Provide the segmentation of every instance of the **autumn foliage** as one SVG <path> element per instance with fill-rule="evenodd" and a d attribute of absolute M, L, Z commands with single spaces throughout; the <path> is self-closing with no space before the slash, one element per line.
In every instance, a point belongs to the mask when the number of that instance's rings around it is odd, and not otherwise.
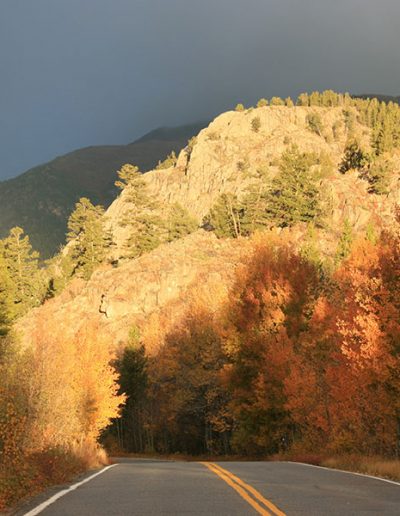
<path fill-rule="evenodd" d="M 21 350 L 9 335 L 1 341 L 0 360 L 0 508 L 20 497 L 36 491 L 49 483 L 65 481 L 70 475 L 99 464 L 105 458 L 98 446 L 97 438 L 110 419 L 119 415 L 119 406 L 124 400 L 124 395 L 118 395 L 117 374 L 110 364 L 113 358 L 110 345 L 99 336 L 96 327 L 89 322 L 74 340 L 60 338 L 61 333 L 48 327 L 52 318 L 44 312 L 31 338 L 31 347 Z"/>
<path fill-rule="evenodd" d="M 9 335 L 0 340 L 0 506 L 12 501 L 15 494 L 34 492 L 37 487 L 81 470 L 98 455 L 98 440 L 114 451 L 255 456 L 289 453 L 304 457 L 319 454 L 398 457 L 400 452 L 400 232 L 398 225 L 378 239 L 358 239 L 351 243 L 347 252 L 328 267 L 279 237 L 264 233 L 252 237 L 237 268 L 233 285 L 229 288 L 211 277 L 198 282 L 188 290 L 179 305 L 174 304 L 163 314 L 153 314 L 141 327 L 133 328 L 125 349 L 115 350 L 115 344 L 103 340 L 96 324 L 89 319 L 73 339 L 61 328 L 51 328 L 51 308 L 44 304 L 27 348 L 20 349 L 16 339 Z"/>
<path fill-rule="evenodd" d="M 399 456 L 400 418 L 400 235 L 397 229 L 382 235 L 377 243 L 362 238 L 354 242 L 350 253 L 333 272 L 299 254 L 289 243 L 263 235 L 253 238 L 253 254 L 238 268 L 234 285 L 218 305 L 188 292 L 186 314 L 164 335 L 158 351 L 147 357 L 144 370 L 146 381 L 144 390 L 146 413 L 140 422 L 148 437 L 141 448 L 131 444 L 127 451 L 179 452 L 193 454 L 239 454 L 249 456 L 263 456 L 281 452 L 379 455 L 393 457 Z"/>

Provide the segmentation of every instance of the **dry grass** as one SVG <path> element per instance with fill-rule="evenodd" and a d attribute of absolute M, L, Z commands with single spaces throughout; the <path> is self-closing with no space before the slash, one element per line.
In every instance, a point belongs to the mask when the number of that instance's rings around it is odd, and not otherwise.
<path fill-rule="evenodd" d="M 32 496 L 37 494 L 51 486 L 65 483 L 88 470 L 99 468 L 109 463 L 107 456 L 104 450 L 88 443 L 82 443 L 69 450 L 56 449 L 33 453 L 21 458 L 14 464 L 0 465 L 0 512 Z"/>
<path fill-rule="evenodd" d="M 275 455 L 269 460 L 285 460 L 304 463 L 336 469 L 340 469 L 348 471 L 370 475 L 397 481 L 400 481 L 400 459 L 390 459 L 378 456 L 362 456 L 354 454 L 327 456 L 329 455 L 306 453 L 288 453 Z"/>
<path fill-rule="evenodd" d="M 400 481 L 400 460 L 392 459 L 386 459 L 378 456 L 366 457 L 362 457 L 354 455 L 348 455 L 346 456 L 332 457 L 322 460 L 321 465 L 327 467 L 357 472 L 388 479 Z"/>

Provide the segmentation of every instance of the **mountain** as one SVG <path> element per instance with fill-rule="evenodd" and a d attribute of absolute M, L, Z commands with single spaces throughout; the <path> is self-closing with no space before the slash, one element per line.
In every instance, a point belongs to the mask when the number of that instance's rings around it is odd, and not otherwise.
<path fill-rule="evenodd" d="M 148 171 L 144 177 L 150 197 L 159 201 L 163 209 L 177 202 L 187 209 L 200 225 L 222 194 L 231 194 L 241 198 L 252 184 L 259 184 L 260 180 L 249 173 L 267 167 L 268 182 L 278 173 L 280 157 L 295 143 L 300 151 L 314 153 L 320 160 L 330 163 L 328 172 L 319 180 L 318 187 L 323 194 L 325 216 L 318 229 L 319 246 L 323 256 L 332 257 L 345 225 L 350 224 L 353 234 L 363 235 L 371 224 L 378 230 L 393 219 L 393 207 L 400 202 L 400 186 L 398 181 L 400 162 L 395 150 L 389 193 L 377 196 L 369 191 L 369 183 L 354 170 L 344 174 L 337 172 L 346 148 L 349 135 L 345 122 L 349 110 L 355 112 L 351 132 L 366 150 L 370 148 L 371 129 L 356 120 L 356 108 L 349 108 L 346 112 L 340 107 L 267 106 L 240 112 L 227 112 L 218 117 L 196 137 L 191 152 L 181 151 L 176 165 L 168 169 Z M 89 318 L 99 325 L 101 332 L 115 342 L 125 342 L 130 327 L 138 323 L 146 334 L 153 318 L 173 309 L 174 316 L 165 319 L 173 320 L 183 307 L 191 286 L 200 285 L 207 290 L 207 285 L 219 284 L 223 288 L 228 288 L 234 268 L 246 258 L 246 239 L 220 240 L 212 233 L 201 230 L 178 241 L 163 245 L 135 260 L 120 260 L 130 233 L 129 225 L 124 223 L 132 207 L 129 197 L 129 187 L 107 209 L 106 216 L 115 244 L 110 251 L 109 260 L 114 264 L 101 266 L 88 282 L 76 280 L 59 296 L 47 303 L 45 308 L 55 319 L 54 327 L 76 334 Z M 269 234 L 279 234 L 299 248 L 304 240 L 307 229 L 303 223 L 291 228 L 272 227 Z M 21 321 L 26 335 L 33 330 L 42 308 L 38 308 Z M 320 120 L 320 132 L 310 131 L 309 116 L 317 113 Z M 252 121 L 259 118 L 260 129 L 255 132 Z"/>
<path fill-rule="evenodd" d="M 43 259 L 54 254 L 65 240 L 66 222 L 77 200 L 83 196 L 90 198 L 93 203 L 108 207 L 118 194 L 114 184 L 117 170 L 125 163 L 133 163 L 143 171 L 154 168 L 158 161 L 162 160 L 173 150 L 178 152 L 186 145 L 188 140 L 207 124 L 199 123 L 173 128 L 160 128 L 147 134 L 138 140 L 127 145 L 113 145 L 93 146 L 80 149 L 59 157 L 49 162 L 31 169 L 19 176 L 0 183 L 0 238 L 6 236 L 11 227 L 21 226 L 29 236 L 35 249 L 39 250 Z"/>
<path fill-rule="evenodd" d="M 371 99 L 375 98 L 381 102 L 385 102 L 387 103 L 392 102 L 400 104 L 400 96 L 393 96 L 381 94 L 374 94 L 370 93 L 372 94 L 361 94 L 353 95 L 354 98 L 367 99 Z"/>
<path fill-rule="evenodd" d="M 398 438 L 400 245 L 400 106 L 382 105 L 328 92 L 300 98 L 301 106 L 274 98 L 273 105 L 232 111 L 220 115 L 181 151 L 177 160 L 141 176 L 131 165 L 123 168 L 119 177 L 122 191 L 103 216 L 86 202 L 81 211 L 76 236 L 48 266 L 35 272 L 46 289 L 35 307 L 15 322 L 13 335 L 18 335 L 22 365 L 14 383 L 3 382 L 8 388 L 10 404 L 27 392 L 35 410 L 21 410 L 16 414 L 34 414 L 32 423 L 16 426 L 14 412 L 9 417 L 8 428 L 20 428 L 21 442 L 67 445 L 81 437 L 86 451 L 113 418 L 115 422 L 100 435 L 110 451 L 256 456 L 294 457 L 373 453 L 395 458 Z M 5 280 L 21 248 L 10 239 L 4 248 Z M 122 392 L 128 396 L 120 414 L 117 409 L 123 400 Z"/>

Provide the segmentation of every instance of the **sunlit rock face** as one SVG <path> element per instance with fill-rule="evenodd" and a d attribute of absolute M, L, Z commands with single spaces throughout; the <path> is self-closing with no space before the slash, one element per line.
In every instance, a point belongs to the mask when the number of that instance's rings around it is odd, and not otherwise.
<path fill-rule="evenodd" d="M 340 174 L 338 169 L 348 137 L 343 122 L 343 108 L 330 108 L 269 106 L 240 112 L 227 112 L 218 117 L 185 149 L 179 154 L 176 166 L 167 169 L 151 171 L 144 176 L 151 197 L 160 201 L 162 206 L 178 202 L 198 220 L 199 224 L 222 193 L 233 193 L 240 197 L 251 182 L 257 181 L 250 172 L 263 167 L 271 178 L 277 173 L 281 154 L 294 143 L 300 150 L 325 155 L 332 162 L 332 172 L 319 182 L 324 193 L 325 213 L 324 227 L 317 231 L 323 254 L 333 254 L 345 220 L 351 223 L 355 234 L 363 234 L 371 220 L 377 229 L 391 222 L 395 205 L 400 202 L 399 175 L 399 155 L 393 154 L 393 170 L 390 194 L 380 196 L 368 193 L 368 183 L 355 172 Z M 59 331 L 72 336 L 90 321 L 95 321 L 101 330 L 118 347 L 126 342 L 130 330 L 135 324 L 141 328 L 150 348 L 156 340 L 154 336 L 162 318 L 164 329 L 175 324 L 187 303 L 188 296 L 197 288 L 210 293 L 210 303 L 223 303 L 226 293 L 233 282 L 236 268 L 247 260 L 252 244 L 248 239 L 218 240 L 213 233 L 200 230 L 178 241 L 163 245 L 140 258 L 119 260 L 129 235 L 129 226 L 120 223 L 133 207 L 128 200 L 128 187 L 109 208 L 106 215 L 115 245 L 110 252 L 109 258 L 115 259 L 114 265 L 105 265 L 96 270 L 89 281 L 74 280 L 59 297 L 32 311 L 18 323 L 18 330 L 26 342 L 45 309 L 49 324 L 49 332 Z M 300 225 L 290 230 L 271 229 L 261 238 L 269 238 L 271 233 L 279 233 L 299 248 L 307 228 Z M 365 149 L 369 149 L 370 129 L 355 122 L 354 134 Z M 307 122 L 307 115 L 315 111 L 319 113 L 323 128 L 321 135 L 311 131 Z M 259 130 L 255 131 L 252 123 L 255 118 L 259 119 Z M 333 134 L 334 125 L 340 128 Z"/>

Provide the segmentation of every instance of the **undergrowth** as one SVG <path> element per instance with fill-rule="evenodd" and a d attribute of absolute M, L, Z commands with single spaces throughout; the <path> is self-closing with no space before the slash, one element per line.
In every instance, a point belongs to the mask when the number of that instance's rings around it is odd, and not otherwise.
<path fill-rule="evenodd" d="M 27 498 L 37 494 L 53 485 L 66 483 L 76 476 L 88 470 L 100 467 L 108 463 L 107 456 L 103 450 L 89 446 L 80 445 L 68 450 L 56 448 L 40 452 L 34 452 L 19 458 L 11 464 L 4 465 L 0 463 L 0 512 Z"/>

